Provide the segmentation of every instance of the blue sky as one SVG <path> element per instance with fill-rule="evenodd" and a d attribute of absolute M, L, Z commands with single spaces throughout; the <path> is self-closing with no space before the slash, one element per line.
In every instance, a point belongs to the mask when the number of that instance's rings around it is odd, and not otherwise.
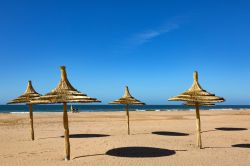
<path fill-rule="evenodd" d="M 135 97 L 148 104 L 180 104 L 166 100 L 170 97 L 178 94 L 189 88 L 192 83 L 192 75 L 194 70 L 198 70 L 200 82 L 203 88 L 217 95 L 222 96 L 228 101 L 223 104 L 250 104 L 250 1 L 246 0 L 233 1 L 229 0 L 190 1 L 182 0 L 158 0 L 136 1 L 132 0 L 120 1 L 113 0 L 65 1 L 41 0 L 33 1 L 15 1 L 9 0 L 0 2 L 0 73 L 1 80 L 0 93 L 0 104 L 4 104 L 9 100 L 23 93 L 26 87 L 28 80 L 32 80 L 35 88 L 39 93 L 47 93 L 57 85 L 60 75 L 59 66 L 66 65 L 69 79 L 75 88 L 91 96 L 102 100 L 104 104 L 121 96 L 125 85 L 129 86 L 131 92 Z"/>

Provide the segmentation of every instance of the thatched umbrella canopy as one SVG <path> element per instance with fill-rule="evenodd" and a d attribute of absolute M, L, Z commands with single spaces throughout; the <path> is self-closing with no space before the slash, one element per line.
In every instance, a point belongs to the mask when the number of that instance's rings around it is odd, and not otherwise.
<path fill-rule="evenodd" d="M 20 96 L 15 99 L 14 99 L 8 103 L 6 104 L 14 104 L 27 103 L 29 107 L 29 113 L 31 129 L 31 139 L 34 140 L 34 136 L 33 119 L 33 113 L 32 104 L 28 103 L 31 102 L 29 101 L 37 97 L 41 96 L 40 94 L 35 91 L 32 85 L 32 82 L 30 81 L 28 81 L 28 84 L 26 90 L 23 95 Z"/>
<path fill-rule="evenodd" d="M 129 118 L 129 108 L 128 110 L 129 105 L 144 105 L 146 104 L 138 100 L 133 97 L 132 96 L 129 91 L 128 86 L 126 86 L 125 89 L 124 95 L 120 98 L 114 101 L 109 103 L 110 104 L 121 104 L 125 105 L 125 109 L 127 118 L 128 131 L 128 135 L 130 135 L 130 125 L 129 121 L 130 123 Z"/>
<path fill-rule="evenodd" d="M 216 96 L 215 95 L 208 92 L 201 87 L 198 81 L 198 74 L 195 70 L 194 74 L 194 78 L 193 85 L 185 92 L 181 94 L 176 96 L 169 99 L 171 101 L 182 101 L 186 102 L 183 104 L 185 104 L 197 107 L 196 108 L 196 115 L 197 133 L 197 146 L 200 148 L 202 148 L 201 135 L 201 126 L 200 117 L 199 106 L 206 105 L 213 105 L 213 103 L 219 102 L 223 102 L 225 101 L 224 98 Z"/>
<path fill-rule="evenodd" d="M 194 102 L 186 101 L 188 102 L 184 102 L 183 105 L 190 106 L 195 106 L 195 103 Z M 210 103 L 199 103 L 199 106 L 213 106 L 216 104 Z"/>
<path fill-rule="evenodd" d="M 88 97 L 87 95 L 80 92 L 73 87 L 68 80 L 67 77 L 66 71 L 64 66 L 61 66 L 61 79 L 57 87 L 50 92 L 43 96 L 39 97 L 34 100 L 31 101 L 31 103 L 42 104 L 46 104 L 63 103 L 64 108 L 63 115 L 63 121 L 65 133 L 64 139 L 65 137 L 65 149 L 66 155 L 65 160 L 70 160 L 70 151 L 69 132 L 68 122 L 67 107 L 67 103 L 82 103 L 101 102 L 95 98 Z"/>

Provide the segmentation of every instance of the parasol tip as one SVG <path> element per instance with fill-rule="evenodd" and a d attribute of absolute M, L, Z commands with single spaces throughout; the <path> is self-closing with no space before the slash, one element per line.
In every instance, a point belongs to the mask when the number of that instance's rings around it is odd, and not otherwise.
<path fill-rule="evenodd" d="M 60 66 L 61 72 L 61 79 L 65 81 L 67 77 L 66 72 L 66 67 L 64 66 Z"/>
<path fill-rule="evenodd" d="M 61 71 L 62 70 L 65 70 L 65 66 L 60 66 Z"/>
<path fill-rule="evenodd" d="M 32 83 L 32 81 L 30 80 L 28 80 L 28 85 L 31 85 Z"/>
<path fill-rule="evenodd" d="M 129 90 L 128 86 L 125 86 L 125 90 L 123 98 L 124 97 L 130 97 L 131 96 Z"/>
<path fill-rule="evenodd" d="M 193 76 L 195 81 L 198 81 L 198 72 L 196 71 L 195 70 Z"/>

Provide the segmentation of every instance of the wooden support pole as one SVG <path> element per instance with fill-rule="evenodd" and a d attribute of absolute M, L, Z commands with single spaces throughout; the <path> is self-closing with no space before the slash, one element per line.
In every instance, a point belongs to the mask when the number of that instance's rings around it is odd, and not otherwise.
<path fill-rule="evenodd" d="M 196 102 L 195 104 L 196 110 L 196 123 L 197 137 L 197 147 L 201 149 L 202 149 L 201 133 L 201 125 L 200 116 L 199 103 Z"/>
<path fill-rule="evenodd" d="M 127 118 L 127 123 L 128 131 L 128 135 L 130 135 L 130 120 L 129 117 L 130 119 L 129 114 L 129 108 L 127 107 L 129 107 L 127 103 L 125 107 Z"/>
<path fill-rule="evenodd" d="M 28 104 L 29 108 L 29 116 L 30 120 L 31 132 L 31 138 L 33 142 L 34 140 L 34 133 L 33 120 L 33 113 L 32 104 Z"/>
<path fill-rule="evenodd" d="M 66 152 L 65 160 L 70 160 L 70 149 L 69 134 L 68 119 L 67 108 L 67 104 L 65 101 L 63 104 L 64 109 L 63 114 L 63 122 L 65 133 L 64 132 L 65 144 L 65 154 Z"/>

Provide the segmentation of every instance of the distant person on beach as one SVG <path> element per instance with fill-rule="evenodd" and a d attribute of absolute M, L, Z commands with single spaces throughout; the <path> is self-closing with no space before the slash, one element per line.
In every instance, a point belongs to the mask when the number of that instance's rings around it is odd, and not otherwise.
<path fill-rule="evenodd" d="M 73 108 L 72 104 L 70 109 L 72 113 L 79 113 L 78 109 L 77 108 Z"/>

